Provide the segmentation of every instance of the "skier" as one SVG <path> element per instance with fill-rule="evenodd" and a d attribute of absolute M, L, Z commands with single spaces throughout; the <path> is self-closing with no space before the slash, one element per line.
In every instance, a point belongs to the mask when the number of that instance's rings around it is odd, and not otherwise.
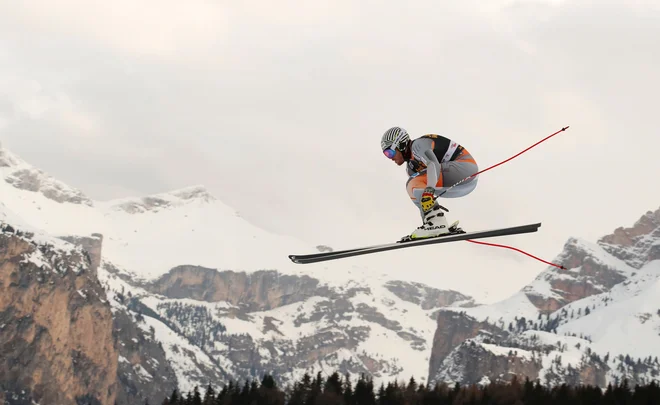
<path fill-rule="evenodd" d="M 386 130 L 381 139 L 381 148 L 385 156 L 400 166 L 406 161 L 408 178 L 406 185 L 407 191 L 414 204 L 419 208 L 423 223 L 406 238 L 415 239 L 434 237 L 461 231 L 457 226 L 458 220 L 449 226 L 442 207 L 436 202 L 436 194 L 445 191 L 441 197 L 454 198 L 465 196 L 476 188 L 478 175 L 473 177 L 454 187 L 455 184 L 477 173 L 479 169 L 475 160 L 465 148 L 454 141 L 440 135 L 432 134 L 424 135 L 412 141 L 405 129 L 396 126 Z"/>

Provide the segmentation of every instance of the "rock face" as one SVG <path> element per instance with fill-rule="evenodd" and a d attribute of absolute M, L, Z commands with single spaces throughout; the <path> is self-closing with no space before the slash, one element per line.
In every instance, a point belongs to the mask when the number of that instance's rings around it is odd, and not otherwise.
<path fill-rule="evenodd" d="M 242 307 L 247 311 L 268 310 L 307 299 L 317 291 L 319 281 L 310 277 L 301 277 L 282 275 L 275 271 L 260 271 L 250 274 L 228 271 L 220 272 L 195 266 L 180 266 L 173 269 L 166 275 L 153 284 L 145 287 L 152 292 L 164 295 L 171 298 L 188 298 L 201 301 L 214 302 L 224 301 Z"/>
<path fill-rule="evenodd" d="M 458 303 L 465 307 L 474 305 L 474 299 L 455 291 L 440 290 L 418 283 L 399 281 L 386 282 L 385 286 L 393 293 L 403 300 L 417 304 L 426 310 L 428 309 L 439 308 Z"/>
<path fill-rule="evenodd" d="M 202 185 L 138 198 L 129 198 L 94 204 L 78 191 L 55 180 L 0 147 L 0 221 L 57 233 L 59 244 L 66 240 L 71 253 L 54 253 L 50 250 L 28 253 L 25 260 L 37 267 L 9 284 L 3 284 L 3 315 L 8 333 L 0 333 L 1 348 L 9 371 L 0 373 L 0 391 L 11 389 L 12 397 L 25 391 L 27 403 L 48 393 L 48 402 L 66 403 L 81 397 L 79 402 L 120 403 L 159 403 L 175 387 L 185 392 L 199 386 L 258 377 L 268 371 L 281 386 L 298 379 L 304 371 L 336 370 L 357 375 L 364 373 L 378 381 L 414 377 L 424 380 L 435 324 L 435 313 L 446 305 L 469 305 L 470 297 L 417 284 L 399 282 L 383 285 L 384 275 L 358 274 L 346 269 L 347 279 L 285 275 L 272 270 L 243 273 L 184 265 L 202 261 L 231 270 L 238 267 L 255 270 L 276 268 L 282 257 L 279 252 L 292 244 L 292 239 L 271 234 L 241 219 L 239 214 L 213 197 Z M 105 328 L 101 332 L 78 315 L 85 310 L 46 299 L 46 287 L 63 295 L 58 300 L 92 299 L 87 291 L 104 292 L 93 288 L 77 288 L 84 278 L 94 285 L 96 276 L 105 293 L 94 320 Z M 72 347 L 92 360 L 78 357 L 71 364 L 84 366 L 86 380 L 69 377 L 68 362 L 53 372 L 59 378 L 39 379 L 46 371 L 33 371 L 55 361 L 42 361 L 40 356 L 65 356 L 62 351 Z M 23 342 L 37 342 L 14 325 L 25 325 L 28 331 L 40 325 L 39 336 L 54 341 L 47 353 L 23 351 L 36 360 L 27 367 L 16 367 L 20 359 L 11 351 Z M 107 335 L 115 346 L 103 368 L 93 350 L 106 350 Z M 58 315 L 26 323 L 26 314 L 58 310 Z M 169 273 L 147 285 L 140 276 L 161 274 L 170 269 Z M 93 348 L 77 341 L 93 333 Z M 167 246 L 171 254 L 163 255 L 160 246 Z M 319 246 L 319 251 L 333 250 L 328 246 Z M 103 236 L 87 234 L 91 231 L 103 232 Z M 97 301 L 84 301 L 96 309 Z M 79 218 L 90 219 L 82 225 Z M 57 325 L 47 322 L 57 318 Z M 30 302 L 39 307 L 28 308 Z"/>
<path fill-rule="evenodd" d="M 554 261 L 567 269 L 549 267 L 512 297 L 492 305 L 461 308 L 455 306 L 441 309 L 438 314 L 429 367 L 429 382 L 459 382 L 463 384 L 509 380 L 513 377 L 537 379 L 546 384 L 589 384 L 604 387 L 610 382 L 628 378 L 631 384 L 644 384 L 660 376 L 660 364 L 654 359 L 660 352 L 659 322 L 646 308 L 652 307 L 660 281 L 657 262 L 660 243 L 660 210 L 646 213 L 630 228 L 619 228 L 594 244 L 575 238 L 570 238 Z M 627 349 L 616 334 L 610 341 L 611 355 L 602 341 L 594 347 L 590 334 L 580 332 L 590 330 L 600 335 L 606 328 L 601 322 L 607 323 L 608 316 L 613 321 L 622 317 L 630 317 L 622 321 L 631 337 L 643 339 L 646 350 L 637 350 L 641 355 L 636 359 L 623 352 Z M 612 315 L 603 315 L 613 306 Z M 607 353 L 596 353 L 595 347 Z"/>
<path fill-rule="evenodd" d="M 523 289 L 531 302 L 544 314 L 553 312 L 570 303 L 592 295 L 601 293 L 624 281 L 630 272 L 626 267 L 617 261 L 603 260 L 593 253 L 593 249 L 589 248 L 575 238 L 571 238 L 565 245 L 563 251 L 558 257 L 558 261 L 562 263 L 569 271 L 558 269 L 554 267 L 545 271 L 538 276 L 535 283 Z M 547 294 L 548 290 L 552 294 Z"/>
<path fill-rule="evenodd" d="M 284 275 L 274 271 L 258 271 L 250 273 L 223 271 L 195 266 L 178 266 L 154 282 L 139 284 L 134 280 L 121 276 L 121 270 L 104 263 L 101 274 L 116 313 L 125 312 L 130 319 L 142 319 L 155 328 L 154 336 L 147 334 L 146 341 L 160 342 L 176 373 L 177 382 L 185 388 L 200 385 L 223 383 L 229 378 L 237 380 L 257 378 L 268 371 L 282 387 L 306 371 L 313 372 L 321 368 L 357 375 L 364 373 L 376 379 L 402 375 L 404 379 L 425 368 L 434 327 L 433 313 L 446 305 L 471 303 L 472 299 L 456 292 L 434 289 L 424 285 L 397 281 L 381 285 L 364 285 L 351 281 L 346 285 L 328 286 L 309 276 Z M 382 344 L 392 345 L 397 350 L 383 350 Z M 130 335 L 119 340 L 129 345 Z M 426 376 L 417 374 L 423 381 Z"/>
<path fill-rule="evenodd" d="M 215 199 L 204 186 L 199 185 L 171 191 L 172 192 L 158 194 L 141 198 L 130 198 L 116 203 L 113 207 L 114 210 L 120 210 L 132 214 L 136 214 L 148 212 L 156 212 L 160 210 L 188 203 L 194 201 L 203 201 L 205 202 L 214 201 Z"/>
<path fill-rule="evenodd" d="M 529 356 L 527 351 L 512 348 L 508 353 L 498 353 L 488 349 L 493 345 L 485 344 L 478 344 L 471 340 L 466 340 L 456 347 L 444 361 L 438 372 L 434 377 L 435 381 L 458 380 L 466 383 L 473 382 L 509 382 L 515 377 L 520 381 L 528 378 L 533 381 L 537 379 L 542 368 L 541 359 Z"/>
<path fill-rule="evenodd" d="M 45 196 L 45 197 L 60 203 L 65 202 L 76 204 L 92 205 L 92 201 L 79 191 L 70 189 L 66 186 L 47 176 L 43 172 L 33 169 L 22 169 L 16 171 L 4 180 L 19 189 L 30 191 L 39 192 Z"/>
<path fill-rule="evenodd" d="M 102 259 L 102 249 L 103 235 L 95 233 L 90 236 L 92 237 L 70 236 L 62 236 L 60 238 L 68 242 L 81 247 L 89 257 L 90 265 L 90 270 L 95 276 Z"/>
<path fill-rule="evenodd" d="M 67 203 L 90 206 L 94 203 L 79 190 L 72 188 L 48 175 L 42 171 L 32 167 L 16 156 L 11 153 L 0 145 L 0 181 L 4 176 L 4 181 L 21 190 L 37 192 L 49 199 L 61 203 Z"/>
<path fill-rule="evenodd" d="M 630 228 L 619 227 L 612 234 L 604 236 L 599 240 L 599 244 L 612 255 L 622 260 L 632 267 L 639 269 L 645 264 L 651 261 L 660 259 L 660 244 L 657 243 L 660 239 L 660 209 L 653 212 L 649 211 L 644 215 Z"/>
<path fill-rule="evenodd" d="M 119 353 L 117 374 L 118 382 L 117 396 L 116 400 L 117 404 L 143 404 L 147 401 L 161 400 L 170 395 L 173 388 L 177 386 L 177 379 L 161 345 L 154 338 L 155 330 L 141 327 L 145 321 L 128 310 L 117 310 L 114 315 L 113 330 Z M 123 302 L 130 306 L 130 299 Z"/>
<path fill-rule="evenodd" d="M 96 279 L 89 274 L 90 263 L 81 251 L 73 249 L 66 251 L 33 240 L 30 236 L 3 224 L 0 240 L 0 386 L 10 388 L 5 391 L 6 398 L 18 397 L 39 403 L 78 404 L 114 404 L 117 390 L 117 353 L 112 334 L 113 317 L 108 304 L 104 300 L 104 291 Z"/>
<path fill-rule="evenodd" d="M 446 311 L 442 311 L 438 314 L 437 323 L 437 327 L 429 363 L 430 370 L 436 370 L 440 369 L 442 364 L 453 350 L 469 339 L 474 338 L 484 331 L 497 336 L 506 336 L 505 332 L 495 326 L 485 322 L 479 322 L 461 312 Z"/>

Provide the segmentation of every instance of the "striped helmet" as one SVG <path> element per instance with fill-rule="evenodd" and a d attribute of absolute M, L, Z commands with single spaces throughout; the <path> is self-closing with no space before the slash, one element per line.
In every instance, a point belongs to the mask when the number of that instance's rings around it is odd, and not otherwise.
<path fill-rule="evenodd" d="M 383 151 L 390 148 L 393 149 L 398 149 L 403 152 L 407 147 L 410 140 L 409 136 L 406 130 L 400 127 L 392 127 L 386 131 L 383 135 L 381 139 L 381 148 Z"/>

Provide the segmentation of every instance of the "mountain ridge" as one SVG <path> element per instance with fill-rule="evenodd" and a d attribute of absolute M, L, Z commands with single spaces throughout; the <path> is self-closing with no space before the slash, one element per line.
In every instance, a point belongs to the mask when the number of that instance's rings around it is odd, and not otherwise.
<path fill-rule="evenodd" d="M 113 314 L 113 339 L 118 343 L 117 397 L 122 400 L 140 400 L 140 392 L 164 393 L 168 382 L 184 390 L 228 379 L 249 379 L 270 371 L 281 386 L 299 379 L 303 373 L 324 370 L 369 374 L 378 382 L 412 377 L 423 383 L 445 382 L 484 383 L 526 375 L 552 385 L 561 382 L 602 384 L 628 376 L 639 382 L 657 377 L 658 365 L 644 353 L 656 353 L 646 347 L 656 344 L 660 313 L 653 315 L 657 284 L 658 211 L 646 213 L 633 227 L 618 230 L 594 243 L 578 238 L 569 238 L 556 258 L 567 270 L 549 267 L 505 300 L 485 305 L 460 292 L 403 279 L 383 269 L 359 265 L 357 260 L 305 267 L 290 263 L 285 255 L 292 249 L 315 249 L 301 241 L 264 232 L 241 218 L 238 213 L 212 196 L 202 184 L 156 194 L 87 204 L 50 198 L 42 192 L 17 185 L 13 174 L 17 167 L 27 168 L 19 159 L 5 152 L 0 169 L 0 220 L 4 229 L 32 232 L 36 244 L 59 244 L 87 255 L 89 266 L 82 272 L 98 279 Z M 640 333 L 645 343 L 629 353 L 617 343 L 630 336 L 599 332 L 611 319 L 619 316 L 618 328 Z M 34 255 L 27 258 L 41 266 L 47 259 Z"/>
<path fill-rule="evenodd" d="M 175 380 L 181 389 L 234 379 L 252 378 L 263 372 L 273 372 L 279 384 L 285 384 L 299 378 L 303 373 L 337 368 L 357 375 L 364 372 L 382 381 L 397 377 L 424 379 L 436 311 L 446 305 L 474 305 L 474 299 L 459 292 L 406 281 L 348 262 L 336 263 L 332 266 L 305 267 L 291 263 L 286 254 L 291 249 L 315 249 L 299 241 L 263 232 L 240 218 L 235 211 L 207 195 L 205 187 L 197 185 L 149 197 L 113 200 L 88 206 L 49 199 L 38 192 L 19 188 L 0 180 L 0 192 L 6 197 L 0 210 L 3 220 L 33 227 L 51 238 L 67 240 L 81 249 L 95 252 L 88 257 L 98 268 L 95 273 L 106 294 L 117 326 L 114 335 L 119 353 L 118 374 L 120 399 L 135 398 L 138 387 L 145 392 L 163 392 L 163 387 L 155 382 L 165 364 L 171 372 L 165 380 Z"/>
<path fill-rule="evenodd" d="M 646 212 L 631 228 L 620 227 L 612 236 L 605 236 L 594 243 L 571 237 L 555 259 L 568 269 L 562 270 L 550 266 L 532 281 L 510 297 L 496 303 L 466 308 L 446 307 L 439 311 L 428 381 L 458 382 L 467 384 L 491 381 L 510 380 L 514 374 L 521 378 L 531 375 L 548 384 L 589 384 L 604 387 L 609 383 L 628 378 L 630 382 L 643 384 L 659 380 L 660 364 L 655 360 L 660 354 L 660 266 L 654 248 L 660 241 L 660 222 L 656 221 L 660 213 L 660 209 Z M 634 339 L 642 343 L 630 345 Z M 483 368 L 484 362 L 494 366 Z M 616 237 L 623 245 L 615 244 Z"/>

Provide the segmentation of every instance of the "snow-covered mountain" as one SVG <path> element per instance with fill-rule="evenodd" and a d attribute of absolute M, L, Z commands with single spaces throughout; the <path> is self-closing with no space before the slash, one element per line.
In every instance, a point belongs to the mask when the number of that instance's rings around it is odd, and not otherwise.
<path fill-rule="evenodd" d="M 467 308 L 445 308 L 439 313 L 430 369 L 429 381 L 439 381 L 471 383 L 483 381 L 508 380 L 514 375 L 540 379 L 545 383 L 554 384 L 564 382 L 603 385 L 627 378 L 633 383 L 646 384 L 660 376 L 660 263 L 660 210 L 645 213 L 631 228 L 619 228 L 611 235 L 604 236 L 596 244 L 572 237 L 553 262 L 563 264 L 567 270 L 550 267 L 517 293 L 498 303 Z"/>
<path fill-rule="evenodd" d="M 241 379 L 272 373 L 281 385 L 298 378 L 306 371 L 340 371 L 373 376 L 376 382 L 415 377 L 419 382 L 426 379 L 437 310 L 449 305 L 470 307 L 474 300 L 455 291 L 435 289 L 422 284 L 389 278 L 378 271 L 342 261 L 314 267 L 322 273 L 309 273 L 310 268 L 290 263 L 288 253 L 314 251 L 315 247 L 286 236 L 271 234 L 249 223 L 199 185 L 145 197 L 98 202 L 33 167 L 8 151 L 0 148 L 0 221 L 14 227 L 35 230 L 42 236 L 88 251 L 91 270 L 104 288 L 113 316 L 118 355 L 118 401 L 167 391 L 166 383 L 174 381 L 184 391 L 196 385 L 219 384 L 230 378 Z"/>
<path fill-rule="evenodd" d="M 113 315 L 112 333 L 117 345 L 117 403 L 143 400 L 167 393 L 174 383 L 181 389 L 272 373 L 281 385 L 298 379 L 306 371 L 364 373 L 373 377 L 376 383 L 413 377 L 420 382 L 440 381 L 470 383 L 508 379 L 513 375 L 541 379 L 543 383 L 578 382 L 602 385 L 625 376 L 643 383 L 657 377 L 660 365 L 656 360 L 660 345 L 660 303 L 657 298 L 660 250 L 660 211 L 646 213 L 632 228 L 621 228 L 594 243 L 572 237 L 553 262 L 563 264 L 567 270 L 550 267 L 510 298 L 488 305 L 477 305 L 470 296 L 388 276 L 384 270 L 355 265 L 358 261 L 337 261 L 313 267 L 293 265 L 286 256 L 292 252 L 307 252 L 317 248 L 287 236 L 271 234 L 248 222 L 200 185 L 145 197 L 99 202 L 38 170 L 6 150 L 0 149 L 0 218 L 6 238 L 17 238 L 17 232 L 29 232 L 32 243 L 44 252 L 44 246 L 60 246 L 62 251 L 89 255 L 80 271 L 97 279 L 105 296 L 100 298 Z M 25 252 L 20 259 L 43 270 L 65 262 L 38 254 Z"/>
<path fill-rule="evenodd" d="M 293 251 L 311 251 L 314 247 L 288 237 L 268 233 L 242 219 L 232 209 L 216 199 L 201 185 L 141 198 L 129 198 L 104 202 L 92 201 L 80 191 L 72 188 L 31 166 L 5 149 L 0 149 L 0 193 L 3 204 L 33 226 L 55 235 L 80 235 L 103 234 L 103 254 L 118 267 L 130 272 L 133 277 L 144 279 L 158 277 L 176 265 L 193 264 L 216 268 L 248 271 L 266 268 L 276 268 L 281 271 L 300 271 L 286 256 Z"/>

